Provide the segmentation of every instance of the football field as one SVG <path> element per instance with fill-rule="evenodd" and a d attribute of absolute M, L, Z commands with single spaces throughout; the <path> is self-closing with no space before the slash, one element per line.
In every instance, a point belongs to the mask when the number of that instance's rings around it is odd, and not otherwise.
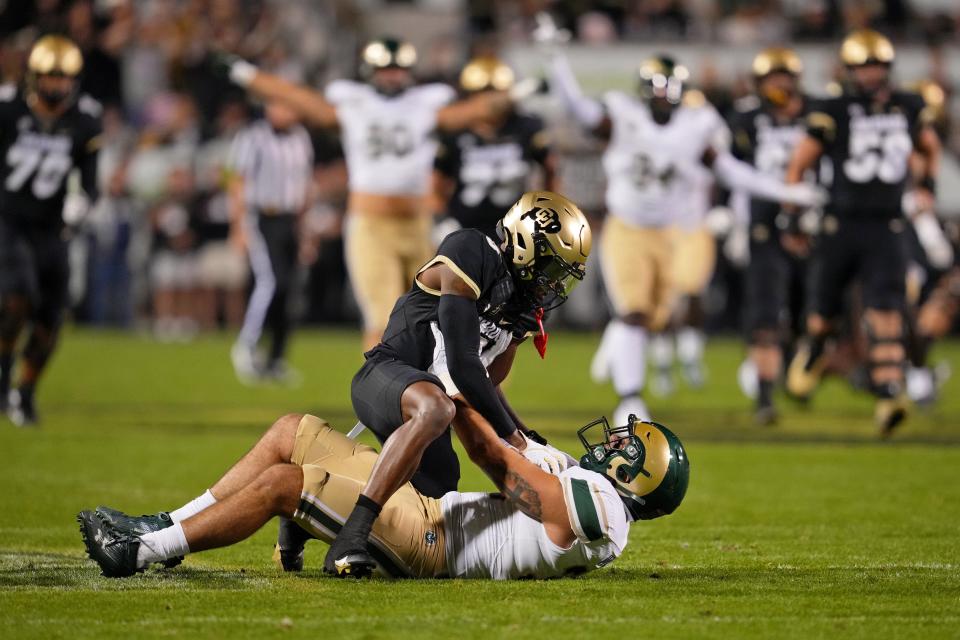
<path fill-rule="evenodd" d="M 294 411 L 319 414 L 344 432 L 354 424 L 348 394 L 350 379 L 360 362 L 358 334 L 347 332 L 303 332 L 295 337 L 292 362 L 306 377 L 299 388 L 243 388 L 234 379 L 228 360 L 230 336 L 211 336 L 188 345 L 163 345 L 127 333 L 68 331 L 38 397 L 44 428 L 25 431 L 0 422 L 0 624 L 3 637 L 68 638 L 166 637 L 459 638 L 532 637 L 929 638 L 960 637 L 960 382 L 951 380 L 935 410 L 915 414 L 890 443 L 875 441 L 871 399 L 831 380 L 807 410 L 780 400 L 785 416 L 776 429 L 755 428 L 734 376 L 744 349 L 734 340 L 715 341 L 708 350 L 709 384 L 703 393 L 681 389 L 671 399 L 651 400 L 652 413 L 684 439 L 691 461 L 691 482 L 685 502 L 673 516 L 634 525 L 626 553 L 611 566 L 576 579 L 498 583 L 478 581 L 338 581 L 321 575 L 324 543 L 310 542 L 303 574 L 283 575 L 270 562 L 276 523 L 236 547 L 190 556 L 181 567 L 120 580 L 105 579 L 85 556 L 74 517 L 78 511 L 104 504 L 138 514 L 175 508 L 204 491 L 281 414 Z M 555 333 L 547 359 L 541 363 L 532 345 L 523 345 L 507 393 L 530 425 L 579 458 L 575 429 L 614 406 L 613 392 L 590 382 L 587 369 L 598 335 Z M 493 485 L 464 459 L 462 489 L 489 490 Z M 932 357 L 960 365 L 960 343 L 939 346 Z"/>

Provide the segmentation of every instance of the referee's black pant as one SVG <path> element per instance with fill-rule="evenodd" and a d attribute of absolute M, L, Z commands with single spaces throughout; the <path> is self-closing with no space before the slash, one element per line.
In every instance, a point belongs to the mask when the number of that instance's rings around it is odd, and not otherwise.
<path fill-rule="evenodd" d="M 283 359 L 292 324 L 289 308 L 290 295 L 296 278 L 298 254 L 297 216 L 288 212 L 273 214 L 257 211 L 248 216 L 247 222 L 249 259 L 254 279 L 254 284 L 239 338 L 241 342 L 251 348 L 255 347 L 265 328 L 271 333 L 272 340 L 269 352 L 268 366 Z"/>

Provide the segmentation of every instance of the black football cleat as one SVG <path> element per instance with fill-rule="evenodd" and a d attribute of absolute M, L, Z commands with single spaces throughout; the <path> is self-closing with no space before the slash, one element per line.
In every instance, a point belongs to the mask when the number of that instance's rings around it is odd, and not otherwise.
<path fill-rule="evenodd" d="M 136 537 L 142 536 L 148 533 L 159 531 L 173 526 L 174 522 L 168 513 L 163 512 L 153 515 L 130 516 L 120 511 L 104 506 L 98 506 L 95 513 L 109 526 L 125 534 Z M 185 557 L 177 556 L 166 560 L 161 563 L 165 568 L 172 568 L 180 565 Z"/>
<path fill-rule="evenodd" d="M 360 579 L 370 577 L 376 568 L 376 563 L 367 551 L 358 551 L 345 554 L 338 558 L 332 560 L 332 569 L 328 569 L 326 559 L 325 562 L 324 572 L 339 578 L 351 578 Z"/>
<path fill-rule="evenodd" d="M 8 398 L 8 402 L 6 411 L 9 418 L 17 427 L 26 428 L 36 426 L 39 420 L 34 403 L 32 393 L 26 393 L 21 390 L 15 389 L 10 391 Z"/>
<path fill-rule="evenodd" d="M 137 567 L 137 556 L 140 543 L 138 538 L 121 532 L 109 526 L 92 511 L 81 511 L 76 518 L 80 525 L 80 531 L 89 557 L 99 565 L 103 576 L 113 578 L 128 577 L 145 570 Z"/>
<path fill-rule="evenodd" d="M 273 557 L 274 562 L 285 572 L 297 572 L 302 571 L 304 562 L 304 549 L 306 542 L 313 538 L 308 532 L 288 518 L 280 517 L 279 522 L 278 538 Z"/>

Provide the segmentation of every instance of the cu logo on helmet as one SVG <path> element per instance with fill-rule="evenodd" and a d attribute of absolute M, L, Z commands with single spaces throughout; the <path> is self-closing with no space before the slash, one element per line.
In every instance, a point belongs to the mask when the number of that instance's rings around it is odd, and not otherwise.
<path fill-rule="evenodd" d="M 553 233 L 558 233 L 562 228 L 557 211 L 537 207 L 528 211 L 521 216 L 521 219 L 532 219 L 536 232 Z"/>

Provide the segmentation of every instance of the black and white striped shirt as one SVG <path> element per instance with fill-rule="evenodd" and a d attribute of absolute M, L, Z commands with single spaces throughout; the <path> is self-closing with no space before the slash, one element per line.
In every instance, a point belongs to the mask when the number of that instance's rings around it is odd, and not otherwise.
<path fill-rule="evenodd" d="M 259 120 L 240 131 L 235 137 L 230 154 L 230 166 L 235 173 L 244 178 L 246 204 L 254 209 L 294 213 L 304 207 L 313 169 L 313 149 L 310 137 L 304 127 L 298 124 L 283 131 L 276 130 L 265 120 Z"/>

